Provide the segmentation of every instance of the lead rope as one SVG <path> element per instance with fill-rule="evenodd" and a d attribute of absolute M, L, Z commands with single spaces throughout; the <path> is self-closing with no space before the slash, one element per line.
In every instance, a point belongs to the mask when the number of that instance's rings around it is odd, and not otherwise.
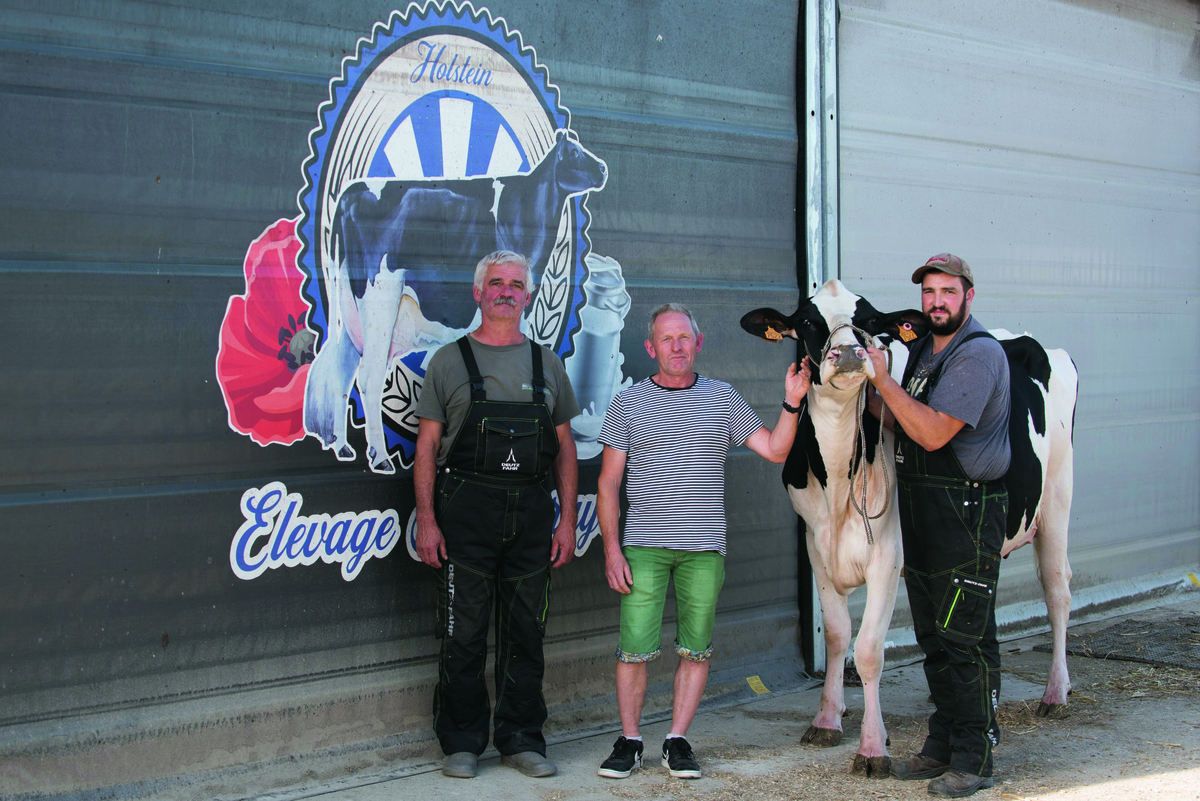
<path fill-rule="evenodd" d="M 889 508 L 891 486 L 885 459 L 881 461 L 885 489 L 883 506 L 877 514 L 871 516 L 867 510 L 867 485 L 865 472 L 866 452 L 865 428 L 863 424 L 868 386 L 869 382 L 864 382 L 859 391 L 857 402 L 856 427 L 860 445 L 859 468 L 851 474 L 850 501 L 863 520 L 869 544 L 874 545 L 873 533 L 870 521 L 882 517 Z M 832 329 L 822 350 L 821 362 L 814 362 L 818 370 L 832 346 L 833 336 L 843 328 L 849 328 L 862 336 L 865 343 L 875 339 L 868 332 L 849 323 L 842 323 Z M 884 439 L 883 431 L 884 427 L 883 420 L 886 407 L 881 398 L 880 425 L 877 453 L 882 454 Z M 856 475 L 862 478 L 862 505 L 860 506 L 854 495 L 854 483 Z M 890 374 L 892 364 L 892 352 L 888 349 L 888 370 Z M 811 362 L 812 358 L 805 343 L 806 354 Z"/>
<path fill-rule="evenodd" d="M 876 515 L 870 515 L 867 511 L 867 486 L 865 466 L 866 460 L 866 449 L 865 428 L 863 424 L 863 416 L 865 412 L 868 382 L 864 382 L 858 394 L 857 419 L 857 429 L 860 445 L 858 469 L 851 476 L 850 501 L 863 520 L 869 544 L 874 544 L 872 527 L 870 521 L 882 517 L 890 506 L 890 482 L 886 461 L 882 457 L 884 440 L 882 419 L 886 409 L 886 405 L 881 405 L 880 418 L 880 427 L 877 451 L 881 459 L 880 466 L 882 470 L 885 490 L 883 507 Z M 854 484 L 856 476 L 862 479 L 862 506 L 858 504 L 854 494 Z M 889 350 L 889 373 L 890 371 L 891 354 Z"/>

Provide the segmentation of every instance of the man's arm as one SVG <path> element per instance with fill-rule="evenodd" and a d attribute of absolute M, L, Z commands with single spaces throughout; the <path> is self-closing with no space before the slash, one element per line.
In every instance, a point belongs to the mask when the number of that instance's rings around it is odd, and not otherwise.
<path fill-rule="evenodd" d="M 782 409 L 775 427 L 772 431 L 762 426 L 747 438 L 744 444 L 754 452 L 773 463 L 784 463 L 794 441 L 799 414 Z M 811 381 L 811 370 L 807 356 L 803 359 L 801 369 L 797 371 L 795 362 L 790 365 L 785 381 L 785 397 L 789 406 L 798 407 L 810 387 Z"/>
<path fill-rule="evenodd" d="M 619 495 L 627 457 L 627 452 L 604 445 L 602 466 L 598 484 L 597 513 L 603 542 L 606 564 L 606 577 L 611 588 L 622 594 L 631 593 L 632 577 L 629 566 L 621 551 L 619 537 Z"/>
<path fill-rule="evenodd" d="M 869 391 L 867 409 L 873 416 L 879 419 L 881 411 L 883 412 L 882 422 L 886 426 L 888 430 L 894 430 L 894 424 L 895 418 L 890 409 L 884 406 L 882 399 L 872 386 Z"/>
<path fill-rule="evenodd" d="M 553 462 L 553 468 L 560 506 L 560 520 L 553 537 L 550 556 L 552 567 L 557 568 L 567 564 L 574 556 L 576 539 L 578 484 L 577 476 L 578 472 L 576 448 L 568 421 L 555 427 L 559 445 L 559 452 Z"/>
<path fill-rule="evenodd" d="M 435 519 L 433 499 L 436 471 L 436 457 L 444 427 L 442 422 L 426 418 L 420 418 L 413 471 L 417 518 L 416 550 L 419 557 L 426 564 L 439 569 L 447 556 L 445 541 Z"/>
<path fill-rule="evenodd" d="M 873 363 L 875 376 L 870 379 L 882 400 L 903 428 L 906 435 L 927 451 L 935 451 L 946 445 L 965 425 L 964 421 L 949 416 L 913 399 L 887 372 L 886 353 L 870 346 L 866 352 Z"/>

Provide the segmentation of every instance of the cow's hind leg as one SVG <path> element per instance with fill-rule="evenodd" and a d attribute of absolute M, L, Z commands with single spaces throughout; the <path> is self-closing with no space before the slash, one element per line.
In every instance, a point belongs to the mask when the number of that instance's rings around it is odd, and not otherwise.
<path fill-rule="evenodd" d="M 304 429 L 319 438 L 324 449 L 333 449 L 339 460 L 347 461 L 355 459 L 355 452 L 346 439 L 349 393 L 360 356 L 343 326 L 338 325 L 322 348 L 318 352 L 310 368 L 306 389 L 304 408 Z"/>
<path fill-rule="evenodd" d="M 1064 486 L 1052 487 L 1043 502 L 1038 531 L 1033 541 L 1037 560 L 1038 576 L 1042 586 L 1052 633 L 1053 649 L 1050 669 L 1044 694 L 1038 710 L 1038 716 L 1050 716 L 1062 713 L 1071 689 L 1066 653 L 1067 630 L 1071 603 L 1070 583 L 1072 575 L 1067 553 L 1068 538 L 1067 531 L 1071 499 L 1070 476 Z"/>
<path fill-rule="evenodd" d="M 874 565 L 868 570 L 867 600 L 858 636 L 855 645 L 855 666 L 862 680 L 864 692 L 864 709 L 860 745 L 855 758 L 853 772 L 872 778 L 884 778 L 889 775 L 891 762 L 887 748 L 888 736 L 882 716 L 879 689 L 884 660 L 884 646 L 896 598 L 899 568 L 897 559 L 891 559 L 889 564 Z M 881 549 L 882 541 L 876 547 Z"/>
<path fill-rule="evenodd" d="M 802 738 L 801 743 L 824 747 L 838 746 L 842 739 L 842 717 L 845 711 L 844 698 L 844 667 L 851 637 L 851 628 L 847 598 L 837 593 L 823 568 L 809 549 L 821 603 L 825 635 L 826 658 L 824 686 L 817 715 Z"/>
<path fill-rule="evenodd" d="M 369 463 L 374 472 L 385 474 L 394 473 L 394 468 L 389 457 L 382 421 L 382 407 L 383 387 L 389 365 L 388 359 L 392 344 L 393 332 L 403 293 L 404 270 L 389 272 L 382 263 L 379 272 L 367 286 L 363 298 L 358 302 L 363 331 L 363 352 L 358 374 L 358 386 L 363 400 Z"/>

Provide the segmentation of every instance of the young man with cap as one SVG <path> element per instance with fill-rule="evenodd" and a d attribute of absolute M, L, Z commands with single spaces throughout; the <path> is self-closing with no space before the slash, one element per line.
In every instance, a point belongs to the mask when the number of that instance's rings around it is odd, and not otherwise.
<path fill-rule="evenodd" d="M 578 465 L 569 422 L 580 411 L 563 364 L 554 353 L 527 339 L 519 330 L 533 282 L 527 258 L 503 250 L 484 257 L 475 268 L 473 294 L 482 314 L 480 328 L 438 351 L 430 361 L 417 408 L 419 426 L 414 468 L 417 521 L 416 551 L 423 562 L 438 570 L 438 626 L 442 642 L 432 724 L 446 757 L 442 773 L 455 778 L 472 778 L 488 741 L 489 705 L 484 669 L 492 604 L 496 601 L 496 698 L 493 741 L 505 764 L 531 777 L 553 776 L 557 768 L 547 757 L 542 727 L 548 716 L 542 690 L 544 667 L 543 647 L 551 568 L 564 565 L 574 556 Z M 550 493 L 556 487 L 563 502 L 559 525 L 554 528 L 555 506 Z"/>
<path fill-rule="evenodd" d="M 794 441 L 800 403 L 809 388 L 810 366 L 791 364 L 786 377 L 783 407 L 774 430 L 767 429 L 757 414 L 729 384 L 698 375 L 692 368 L 704 340 L 690 311 L 680 304 L 663 304 L 651 314 L 646 350 L 657 363 L 658 372 L 618 394 L 607 410 L 599 438 L 604 447 L 596 508 L 604 544 L 608 584 L 621 595 L 621 618 L 616 671 L 617 698 L 623 733 L 597 772 L 607 778 L 624 778 L 642 764 L 641 713 L 647 685 L 647 663 L 661 655 L 662 618 L 669 579 L 674 581 L 677 610 L 676 650 L 680 658 L 675 675 L 672 723 L 662 749 L 662 763 L 674 778 L 699 779 L 701 769 L 685 736 L 698 707 L 707 681 L 717 599 L 723 582 L 726 526 L 724 507 L 725 458 L 729 448 L 741 444 L 775 464 L 784 462 Z M 623 542 L 619 532 L 619 496 L 628 463 L 628 507 Z"/>
<path fill-rule="evenodd" d="M 969 314 L 976 290 L 968 263 L 953 254 L 938 254 L 915 271 L 911 281 L 921 285 L 923 313 L 930 332 L 912 344 L 902 386 L 889 376 L 883 351 L 867 349 L 875 367 L 873 413 L 879 416 L 879 396 L 887 406 L 885 421 L 896 433 L 896 459 L 906 584 L 917 641 L 926 655 L 924 667 L 935 709 L 929 720 L 929 734 L 920 752 L 906 761 L 893 761 L 892 776 L 906 780 L 931 779 L 927 790 L 933 796 L 959 798 L 993 785 L 993 748 L 1000 740 L 995 715 L 1000 689 L 1000 661 L 993 608 L 1009 498 L 1002 480 L 1010 464 L 1009 423 L 1010 386 L 1007 359 L 999 343 Z"/>

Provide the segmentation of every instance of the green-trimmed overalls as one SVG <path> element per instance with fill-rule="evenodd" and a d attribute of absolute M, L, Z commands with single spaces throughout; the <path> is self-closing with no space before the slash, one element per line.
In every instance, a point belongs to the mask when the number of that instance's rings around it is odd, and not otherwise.
<path fill-rule="evenodd" d="M 898 422 L 895 426 L 900 515 L 905 559 L 905 578 L 917 641 L 926 655 L 924 667 L 935 709 L 929 720 L 929 735 L 920 753 L 967 773 L 991 777 L 993 768 L 992 749 L 1000 740 L 995 715 L 1000 690 L 1000 660 L 995 617 L 995 595 L 1008 507 L 1008 492 L 1002 480 L 976 481 L 966 475 L 949 443 L 930 453 L 906 436 Z M 902 384 L 913 398 L 926 404 L 949 357 L 949 352 L 925 381 L 913 377 L 921 352 L 930 345 L 930 334 L 914 344 Z M 977 331 L 954 344 L 954 350 L 973 338 L 991 336 Z"/>
<path fill-rule="evenodd" d="M 488 743 L 489 698 L 484 678 L 489 623 L 495 596 L 496 622 L 494 744 L 501 755 L 531 751 L 546 754 L 542 727 L 548 715 L 542 691 L 544 669 L 543 646 L 550 582 L 549 561 L 555 513 L 551 467 L 559 449 L 555 427 L 546 401 L 541 348 L 531 341 L 533 402 L 489 401 L 467 336 L 457 341 L 470 377 L 472 404 L 435 485 L 435 516 L 445 539 L 449 557 L 439 573 L 438 627 L 442 642 L 434 701 L 434 728 L 445 754 L 466 751 L 481 755 Z"/>

